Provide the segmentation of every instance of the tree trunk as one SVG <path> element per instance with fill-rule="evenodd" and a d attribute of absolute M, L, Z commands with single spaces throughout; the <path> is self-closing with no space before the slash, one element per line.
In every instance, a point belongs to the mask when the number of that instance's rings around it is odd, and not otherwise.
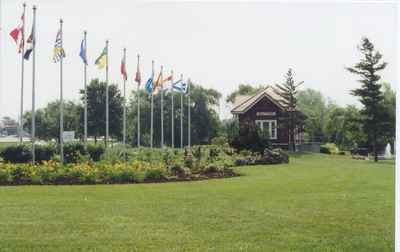
<path fill-rule="evenodd" d="M 97 135 L 95 135 L 94 138 L 95 144 L 97 144 Z"/>
<path fill-rule="evenodd" d="M 378 162 L 378 158 L 377 143 L 377 139 L 376 132 L 374 132 L 373 148 L 374 156 L 374 161 L 377 162 Z"/>

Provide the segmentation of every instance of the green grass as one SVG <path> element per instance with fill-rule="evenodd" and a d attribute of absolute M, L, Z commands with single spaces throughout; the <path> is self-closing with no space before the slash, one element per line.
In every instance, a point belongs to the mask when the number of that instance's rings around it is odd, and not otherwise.
<path fill-rule="evenodd" d="M 392 251 L 394 247 L 394 162 L 380 162 L 376 164 L 368 161 L 352 160 L 348 157 L 323 155 L 297 155 L 288 165 L 258 166 L 237 168 L 246 176 L 234 178 L 203 181 L 156 184 L 77 186 L 32 186 L 0 187 L 0 250 L 71 251 L 273 251 Z"/>

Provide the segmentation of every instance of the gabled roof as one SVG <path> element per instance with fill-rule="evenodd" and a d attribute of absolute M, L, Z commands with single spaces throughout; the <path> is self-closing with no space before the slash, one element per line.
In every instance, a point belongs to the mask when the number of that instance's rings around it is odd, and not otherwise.
<path fill-rule="evenodd" d="M 280 96 L 276 94 L 271 86 L 266 86 L 268 87 L 252 96 L 250 95 L 238 96 L 235 100 L 233 109 L 231 111 L 232 114 L 241 114 L 245 113 L 256 104 L 263 98 L 266 97 L 272 102 L 276 105 L 283 110 L 285 110 Z"/>

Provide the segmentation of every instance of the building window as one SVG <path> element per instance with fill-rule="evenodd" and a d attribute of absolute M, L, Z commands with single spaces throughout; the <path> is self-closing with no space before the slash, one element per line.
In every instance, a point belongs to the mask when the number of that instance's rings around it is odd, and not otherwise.
<path fill-rule="evenodd" d="M 256 124 L 260 129 L 264 131 L 264 130 L 268 132 L 270 139 L 276 140 L 277 138 L 277 121 L 275 120 L 255 120 Z"/>

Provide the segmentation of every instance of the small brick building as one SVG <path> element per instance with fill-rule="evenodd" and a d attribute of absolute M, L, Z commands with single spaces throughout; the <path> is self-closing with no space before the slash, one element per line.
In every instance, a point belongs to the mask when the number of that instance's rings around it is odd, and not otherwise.
<path fill-rule="evenodd" d="M 240 128 L 247 123 L 253 123 L 263 130 L 267 130 L 272 144 L 276 147 L 287 149 L 289 141 L 289 130 L 287 126 L 285 126 L 284 119 L 287 114 L 286 110 L 281 102 L 281 98 L 276 94 L 271 86 L 268 86 L 267 88 L 254 95 L 247 96 L 239 96 L 235 99 L 234 106 L 231 112 L 234 116 L 238 117 Z M 297 126 L 295 132 L 295 137 L 296 145 L 301 145 L 304 141 L 304 124 L 303 122 L 306 117 L 304 114 L 297 110 L 298 116 L 300 122 Z"/>

